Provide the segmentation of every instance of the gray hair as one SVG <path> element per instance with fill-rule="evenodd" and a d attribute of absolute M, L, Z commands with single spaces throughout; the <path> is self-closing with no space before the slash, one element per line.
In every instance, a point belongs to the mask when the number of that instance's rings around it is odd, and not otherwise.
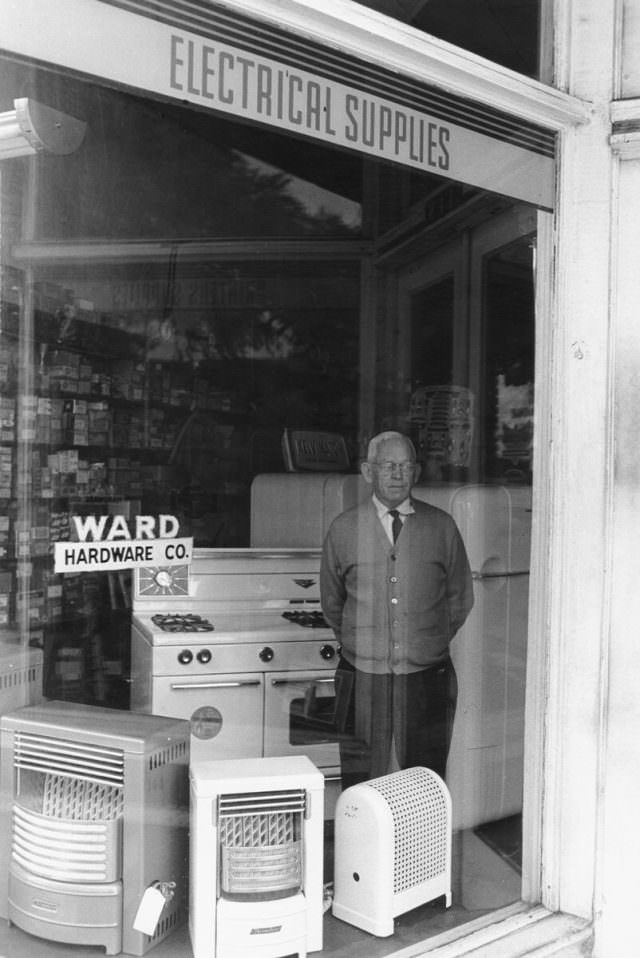
<path fill-rule="evenodd" d="M 388 440 L 400 440 L 405 442 L 410 449 L 414 462 L 417 458 L 416 449 L 411 439 L 404 434 L 398 431 L 390 431 L 392 430 L 379 433 L 370 440 L 367 451 L 367 462 L 375 462 L 377 457 L 378 447 L 384 442 Z"/>

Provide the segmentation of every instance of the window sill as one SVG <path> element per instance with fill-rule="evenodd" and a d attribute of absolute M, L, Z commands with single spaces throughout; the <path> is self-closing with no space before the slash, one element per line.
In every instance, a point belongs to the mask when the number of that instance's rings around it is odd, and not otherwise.
<path fill-rule="evenodd" d="M 583 958 L 592 954 L 592 924 L 587 920 L 561 913 L 551 913 L 542 907 L 519 904 L 493 914 L 491 923 L 481 920 L 453 931 L 438 936 L 430 942 L 412 946 L 394 953 L 392 958 L 463 958 L 468 955 L 477 958 Z"/>

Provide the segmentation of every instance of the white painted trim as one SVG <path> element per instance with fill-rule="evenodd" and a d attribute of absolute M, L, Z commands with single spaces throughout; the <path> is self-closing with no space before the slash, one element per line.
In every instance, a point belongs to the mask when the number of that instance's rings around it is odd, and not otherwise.
<path fill-rule="evenodd" d="M 554 130 L 559 130 L 569 125 L 588 121 L 591 109 L 587 103 L 429 35 L 398 21 L 347 0 L 333 0 L 323 5 L 314 0 L 217 0 L 217 5 L 263 21 L 277 27 L 415 79 Z"/>
<path fill-rule="evenodd" d="M 445 942 L 446 933 L 419 945 L 410 946 L 393 953 L 393 958 L 462 958 L 467 955 L 471 958 L 524 958 L 549 958 L 557 956 L 583 956 L 587 953 L 585 948 L 593 933 L 588 922 L 570 915 L 552 914 L 540 906 L 501 918 L 499 913 L 494 915 L 494 922 L 482 928 L 476 928 L 472 934 Z"/>
<path fill-rule="evenodd" d="M 612 123 L 632 122 L 636 123 L 640 123 L 640 97 L 612 101 L 611 106 L 611 119 Z"/>
<path fill-rule="evenodd" d="M 614 100 L 611 104 L 611 120 L 613 131 L 610 140 L 612 152 L 622 160 L 631 160 L 640 158 L 640 97 L 621 100 Z M 626 124 L 628 129 L 620 129 L 616 130 L 616 126 Z"/>
<path fill-rule="evenodd" d="M 618 156 L 621 160 L 632 160 L 640 158 L 640 131 L 621 134 L 612 134 L 610 141 L 612 152 Z"/>
<path fill-rule="evenodd" d="M 600 758 L 599 811 L 595 902 L 597 957 L 626 955 L 637 936 L 637 909 L 636 880 L 640 841 L 637 810 L 639 806 L 640 780 L 637 773 L 638 731 L 640 724 L 640 703 L 637 692 L 639 653 L 636 632 L 628 626 L 637 603 L 640 559 L 638 549 L 640 485 L 638 481 L 637 412 L 638 371 L 640 367 L 640 327 L 637 320 L 640 282 L 637 260 L 640 247 L 640 219 L 634 215 L 640 201 L 640 163 L 613 162 L 612 202 L 611 280 L 609 369 L 612 413 L 608 428 L 608 457 L 612 465 L 608 473 L 609 499 L 608 527 L 611 531 L 604 560 L 609 571 L 603 648 L 600 704 L 603 730 Z"/>
<path fill-rule="evenodd" d="M 532 528 L 525 709 L 525 755 L 543 756 L 545 743 L 545 715 L 548 697 L 547 646 L 548 625 L 546 577 L 547 573 L 547 558 L 545 545 L 551 536 L 551 479 L 542 467 L 551 446 L 552 416 L 552 398 L 547 377 L 538 373 L 535 394 L 534 462 L 533 473 L 534 478 L 532 506 L 535 519 Z M 554 221 L 552 214 L 539 213 L 537 220 L 535 276 L 535 367 L 537 371 L 551 369 L 554 337 L 553 309 L 554 295 L 553 271 Z M 543 806 L 545 773 L 542 761 L 525 761 L 523 790 L 526 800 L 523 804 L 522 849 L 522 897 L 525 902 L 541 901 Z"/>
<path fill-rule="evenodd" d="M 559 174 L 559 198 L 554 233 L 555 263 L 552 308 L 545 325 L 550 339 L 549 366 L 537 372 L 537 399 L 549 420 L 548 444 L 537 476 L 538 486 L 537 516 L 547 516 L 547 532 L 540 541 L 547 555 L 538 557 L 541 567 L 540 594 L 535 597 L 544 639 L 548 688 L 545 719 L 541 900 L 548 908 L 589 916 L 593 913 L 601 774 L 600 761 L 603 731 L 601 704 L 602 660 L 607 633 L 607 538 L 610 533 L 607 473 L 611 463 L 605 438 L 611 415 L 608 358 L 611 155 L 607 144 L 608 118 L 607 72 L 603 68 L 598 79 L 602 104 L 589 127 L 568 129 L 561 140 Z M 598 39 L 606 49 L 606 11 Z M 582 44 L 581 57 L 587 56 L 588 44 Z"/>

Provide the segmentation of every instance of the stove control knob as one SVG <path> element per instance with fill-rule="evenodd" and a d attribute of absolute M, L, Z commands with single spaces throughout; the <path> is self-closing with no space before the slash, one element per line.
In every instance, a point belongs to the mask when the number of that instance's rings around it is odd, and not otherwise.
<path fill-rule="evenodd" d="M 274 652 L 272 648 L 268 647 L 265 647 L 259 651 L 259 657 L 261 661 L 267 663 L 272 661 L 274 657 Z"/>
<path fill-rule="evenodd" d="M 180 652 L 177 657 L 180 664 L 185 665 L 190 664 L 193 658 L 193 654 L 190 650 L 186 649 Z"/>
<path fill-rule="evenodd" d="M 208 649 L 203 649 L 197 653 L 196 659 L 202 664 L 207 664 L 211 661 L 212 657 L 212 652 Z"/>
<path fill-rule="evenodd" d="M 335 651 L 334 647 L 328 644 L 324 644 L 320 649 L 320 656 L 325 660 L 329 660 L 333 659 L 335 655 Z"/>

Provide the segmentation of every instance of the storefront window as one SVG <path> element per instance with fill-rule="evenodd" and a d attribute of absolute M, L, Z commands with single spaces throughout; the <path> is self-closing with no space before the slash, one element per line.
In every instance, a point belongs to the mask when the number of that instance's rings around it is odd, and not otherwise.
<path fill-rule="evenodd" d="M 345 753 L 359 751 L 371 728 L 390 746 L 366 771 L 365 778 L 393 775 L 405 762 L 397 718 L 414 707 L 402 681 L 353 702 L 344 696 L 345 674 L 363 665 L 357 656 L 335 673 L 343 642 L 323 618 L 318 587 L 320 551 L 331 521 L 344 509 L 369 500 L 372 485 L 360 469 L 373 434 L 389 429 L 406 435 L 417 511 L 430 503 L 468 558 L 460 619 L 435 656 L 445 668 L 453 733 L 449 757 L 436 767 L 452 796 L 451 887 L 398 912 L 390 934 L 325 914 L 324 954 L 336 957 L 355 953 L 385 955 L 520 899 L 524 701 L 531 504 L 534 366 L 533 252 L 536 210 L 529 202 L 464 182 L 194 108 L 15 61 L 3 60 L 0 112 L 10 113 L 17 97 L 31 97 L 87 123 L 82 143 L 69 154 L 6 158 L 0 163 L 1 339 L 0 611 L 4 645 L 30 659 L 35 681 L 12 706 L 43 699 L 189 719 L 197 758 L 308 755 L 326 775 L 324 882 L 333 882 L 335 802 L 348 784 Z M 126 531 L 175 520 L 177 536 L 193 540 L 198 562 L 102 567 L 98 548 L 76 568 L 55 571 L 55 544 L 77 541 L 82 529 L 102 530 L 91 541 L 128 541 Z M 399 673 L 419 672 L 435 662 L 404 658 Z M 300 647 L 318 639 L 314 660 L 296 659 Z M 172 620 L 162 633 L 149 624 L 155 614 Z M 153 634 L 170 664 L 156 665 Z M 198 622 L 187 639 L 183 619 L 198 613 Z M 208 691 L 194 698 L 195 681 L 204 674 Z M 291 595 L 281 592 L 284 575 L 297 584 Z"/>
<path fill-rule="evenodd" d="M 416 3 L 411 0 L 364 0 L 364 5 L 434 36 L 526 75 L 540 78 L 539 49 L 541 15 L 544 11 L 545 0 L 450 0 L 430 0 Z"/>

